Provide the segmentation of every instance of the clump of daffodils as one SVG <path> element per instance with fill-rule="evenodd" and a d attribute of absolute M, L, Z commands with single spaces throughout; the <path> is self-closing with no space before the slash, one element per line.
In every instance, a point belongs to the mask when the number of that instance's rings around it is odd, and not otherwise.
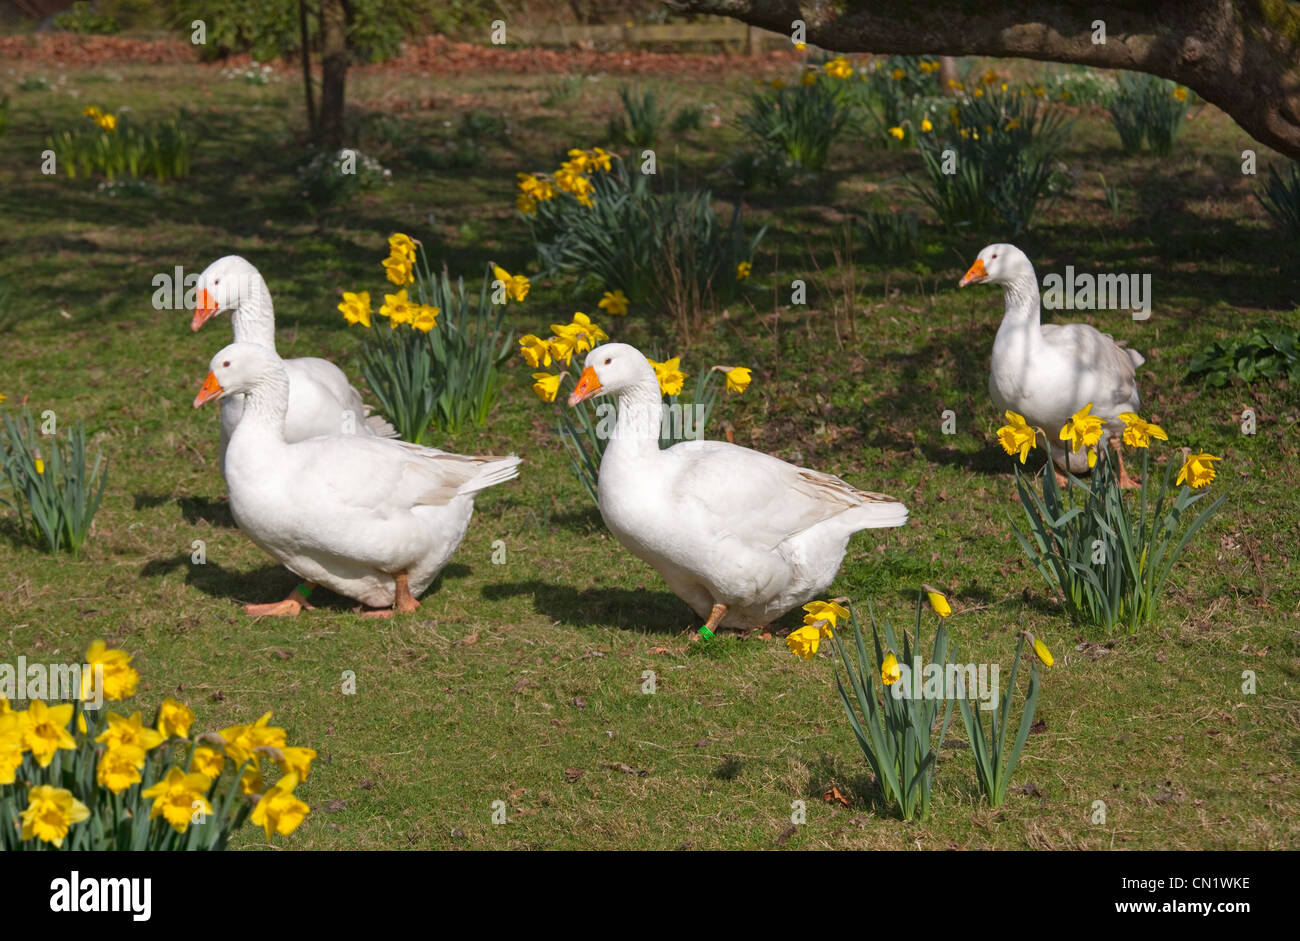
<path fill-rule="evenodd" d="M 610 337 L 583 312 L 575 312 L 569 324 L 550 324 L 551 334 L 546 340 L 534 334 L 526 334 L 518 340 L 521 356 L 530 367 L 540 369 L 563 364 L 574 377 L 581 368 L 580 362 L 575 367 L 575 356 L 585 353 Z M 554 402 L 561 382 L 566 373 L 535 372 L 533 390 L 544 402 Z"/>
<path fill-rule="evenodd" d="M 383 295 L 383 301 L 377 312 L 373 309 L 370 292 L 343 292 L 343 298 L 337 307 L 349 325 L 360 325 L 370 329 L 374 314 L 388 319 L 391 330 L 405 324 L 416 331 L 427 333 L 437 324 L 440 311 L 438 307 L 418 302 L 410 298 L 408 285 L 414 284 L 417 259 L 417 242 L 404 233 L 394 233 L 388 239 L 389 255 L 381 261 L 388 281 L 403 288 L 397 292 Z"/>
<path fill-rule="evenodd" d="M 525 215 L 535 215 L 540 204 L 556 198 L 561 192 L 570 195 L 582 205 L 589 208 L 593 207 L 592 195 L 595 190 L 593 178 L 596 174 L 611 171 L 613 155 L 599 147 L 588 150 L 570 149 L 567 155 L 569 159 L 561 163 L 560 167 L 551 174 L 536 172 L 518 174 L 516 208 Z"/>
<path fill-rule="evenodd" d="M 94 706 L 133 698 L 140 678 L 130 655 L 95 640 L 84 659 L 91 668 L 71 702 L 52 704 L 33 698 L 22 711 L 0 696 L 0 851 L 46 848 L 85 850 L 203 850 L 224 848 L 233 832 L 250 819 L 268 835 L 293 833 L 310 809 L 293 791 L 310 772 L 316 750 L 288 744 L 286 730 L 270 725 L 270 711 L 253 723 L 205 733 L 194 732 L 195 712 L 183 702 L 165 697 L 147 724 L 140 710 L 118 712 Z M 263 778 L 275 769 L 282 775 L 268 788 Z"/>

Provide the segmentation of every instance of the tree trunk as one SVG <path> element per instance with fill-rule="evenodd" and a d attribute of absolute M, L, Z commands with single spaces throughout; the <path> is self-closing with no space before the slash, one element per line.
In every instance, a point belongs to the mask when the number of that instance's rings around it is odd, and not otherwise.
<path fill-rule="evenodd" d="M 956 83 L 960 81 L 958 74 L 956 60 L 954 56 L 941 56 L 939 75 L 941 88 L 946 95 L 954 96 L 958 93 Z"/>
<path fill-rule="evenodd" d="M 318 127 L 319 143 L 328 148 L 336 150 L 343 145 L 345 88 L 348 63 L 347 35 L 348 11 L 345 0 L 320 0 L 321 18 L 320 22 L 322 79 Z"/>
<path fill-rule="evenodd" d="M 741 0 L 665 0 L 669 6 L 681 11 L 724 15 L 788 35 L 796 18 L 807 23 L 807 42 L 834 51 L 891 54 L 976 55 L 1025 58 L 1145 72 L 1175 80 L 1221 108 L 1258 141 L 1300 160 L 1300 5 L 1284 0 L 1125 0 L 1080 4 L 1066 0 L 1002 0 L 996 3 L 961 0 Z M 1095 41 L 1097 20 L 1105 22 L 1105 43 Z"/>
<path fill-rule="evenodd" d="M 305 100 L 309 133 L 310 139 L 315 143 L 319 143 L 318 133 L 317 115 L 314 100 L 310 62 L 310 48 L 306 0 L 298 0 L 301 53 L 301 62 L 304 82 Z"/>

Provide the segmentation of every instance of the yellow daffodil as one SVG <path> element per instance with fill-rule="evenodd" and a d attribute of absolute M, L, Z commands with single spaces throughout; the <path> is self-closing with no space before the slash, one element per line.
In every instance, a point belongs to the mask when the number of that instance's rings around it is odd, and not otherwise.
<path fill-rule="evenodd" d="M 255 749 L 266 746 L 282 749 L 287 743 L 285 729 L 268 725 L 272 713 L 268 711 L 253 724 L 234 726 L 221 730 L 220 735 L 225 741 L 225 750 L 227 755 L 239 765 L 247 760 L 256 760 Z"/>
<path fill-rule="evenodd" d="M 1144 448 L 1149 446 L 1151 439 L 1169 440 L 1164 430 L 1157 425 L 1147 422 L 1135 413 L 1131 412 L 1120 413 L 1119 418 L 1124 421 L 1126 427 L 1123 436 L 1123 443 L 1131 446 Z"/>
<path fill-rule="evenodd" d="M 97 121 L 102 116 L 103 112 L 98 107 L 91 105 L 82 110 L 82 115 Z"/>
<path fill-rule="evenodd" d="M 101 129 L 108 131 L 114 131 L 117 125 L 118 120 L 116 115 L 105 113 L 96 122 Z"/>
<path fill-rule="evenodd" d="M 987 85 L 992 84 L 997 81 L 997 73 L 990 68 L 982 77 L 982 82 Z"/>
<path fill-rule="evenodd" d="M 825 70 L 827 74 L 833 78 L 840 79 L 845 79 L 852 76 L 853 70 L 847 59 L 841 57 L 837 57 L 825 63 Z"/>
<path fill-rule="evenodd" d="M 888 133 L 901 142 L 905 136 L 905 130 L 900 126 L 896 126 L 888 129 Z"/>
<path fill-rule="evenodd" d="M 211 784 L 209 777 L 199 773 L 186 773 L 175 767 L 171 767 L 165 778 L 140 793 L 142 797 L 152 799 L 153 803 L 150 813 L 150 819 L 160 816 L 178 832 L 183 834 L 187 831 L 196 810 L 205 815 L 211 815 L 213 810 L 206 796 Z"/>
<path fill-rule="evenodd" d="M 246 796 L 260 795 L 265 789 L 260 763 L 252 763 L 245 768 L 240 779 L 240 793 Z"/>
<path fill-rule="evenodd" d="M 602 171 L 607 172 L 611 171 L 611 161 L 612 155 L 599 147 L 594 147 L 588 154 L 591 170 L 598 172 Z"/>
<path fill-rule="evenodd" d="M 590 163 L 590 156 L 586 151 L 579 149 L 570 149 L 567 154 L 570 159 L 562 166 L 571 168 L 575 171 L 581 173 L 587 173 L 591 170 Z"/>
<path fill-rule="evenodd" d="M 23 734 L 23 744 L 42 768 L 48 767 L 58 750 L 72 750 L 76 748 L 76 741 L 66 729 L 72 718 L 74 707 L 71 703 L 50 707 L 40 700 L 33 700 L 25 714 Z"/>
<path fill-rule="evenodd" d="M 588 207 L 593 206 L 589 195 L 595 190 L 591 180 L 570 162 L 564 162 L 554 175 L 554 183 L 559 189 L 572 195 L 582 204 Z"/>
<path fill-rule="evenodd" d="M 408 293 L 405 289 L 393 294 L 384 295 L 384 302 L 378 311 L 379 315 L 389 319 L 391 328 L 395 328 L 398 324 L 408 323 L 412 320 L 413 306 L 408 297 Z"/>
<path fill-rule="evenodd" d="M 567 338 L 571 343 L 573 351 L 580 353 L 588 351 L 600 342 L 608 339 L 608 335 L 582 312 L 575 312 L 572 321 L 568 325 L 552 324 L 551 329 L 557 338 Z M 567 365 L 568 357 L 563 357 Z"/>
<path fill-rule="evenodd" d="M 1005 130 L 1014 130 L 1020 126 L 1020 122 L 1019 119 L 1010 119 L 1005 126 Z"/>
<path fill-rule="evenodd" d="M 7 397 L 4 393 L 0 393 L 0 404 L 1 404 L 6 401 Z"/>
<path fill-rule="evenodd" d="M 392 283 L 400 287 L 410 284 L 414 281 L 412 260 L 400 254 L 390 254 L 390 256 L 384 259 L 381 263 L 385 270 L 387 279 Z"/>
<path fill-rule="evenodd" d="M 610 291 L 604 292 L 602 299 L 598 302 L 598 306 L 612 316 L 622 316 L 628 312 L 629 300 L 621 290 Z"/>
<path fill-rule="evenodd" d="M 809 70 L 804 72 L 800 79 L 800 84 L 804 87 L 810 87 L 816 84 L 816 80 L 817 80 L 815 72 Z"/>
<path fill-rule="evenodd" d="M 1029 637 L 1035 654 L 1042 663 L 1047 667 L 1052 667 L 1054 664 L 1054 659 L 1050 651 L 1044 643 L 1031 634 Z"/>
<path fill-rule="evenodd" d="M 140 675 L 130 664 L 132 656 L 125 651 L 107 648 L 103 640 L 94 640 L 86 652 L 84 661 L 91 669 L 83 672 L 81 691 L 81 700 L 92 698 L 92 693 L 96 666 L 103 666 L 103 698 L 110 701 L 117 701 L 134 696 Z"/>
<path fill-rule="evenodd" d="M 309 775 L 312 761 L 317 755 L 317 751 L 311 748 L 294 746 L 281 749 L 283 760 L 280 764 L 285 772 L 297 775 L 301 780 L 305 780 Z"/>
<path fill-rule="evenodd" d="M 984 91 L 981 87 L 977 87 L 972 91 L 972 96 L 976 98 L 980 98 L 984 96 Z"/>
<path fill-rule="evenodd" d="M 738 281 L 742 281 L 748 278 L 752 271 L 752 264 L 747 261 L 743 261 L 737 264 L 736 277 Z"/>
<path fill-rule="evenodd" d="M 36 838 L 60 848 L 71 826 L 87 819 L 90 815 L 89 808 L 75 798 L 69 790 L 39 784 L 28 791 L 28 807 L 21 813 L 22 821 L 21 840 Z"/>
<path fill-rule="evenodd" d="M 836 602 L 813 601 L 803 605 L 803 610 L 807 613 L 803 621 L 806 626 L 814 623 L 819 620 L 829 621 L 832 628 L 838 627 L 838 619 L 851 617 L 849 610 Z M 828 632 L 826 636 L 831 636 Z"/>
<path fill-rule="evenodd" d="M 388 242 L 391 256 L 407 259 L 412 265 L 416 260 L 416 242 L 404 233 L 395 233 L 389 237 Z"/>
<path fill-rule="evenodd" d="M 1208 484 L 1215 479 L 1216 473 L 1212 463 L 1223 459 L 1207 453 L 1200 453 L 1194 455 L 1190 455 L 1180 470 L 1176 480 L 1176 485 L 1181 485 L 1186 481 L 1194 489 Z"/>
<path fill-rule="evenodd" d="M 881 681 L 883 685 L 889 686 L 898 681 L 901 677 L 901 668 L 896 656 L 891 650 L 886 655 L 883 660 L 881 666 Z"/>
<path fill-rule="evenodd" d="M 811 659 L 817 652 L 822 635 L 821 629 L 814 626 L 803 626 L 789 633 L 786 638 L 787 647 L 795 654 L 805 659 Z"/>
<path fill-rule="evenodd" d="M 549 344 L 534 334 L 527 334 L 519 339 L 520 352 L 528 366 L 536 368 L 550 366 L 552 361 Z"/>
<path fill-rule="evenodd" d="M 249 817 L 253 824 L 263 827 L 268 839 L 277 832 L 284 836 L 291 833 L 302 823 L 311 808 L 292 794 L 299 781 L 296 774 L 290 773 L 281 778 L 272 788 L 261 796 Z"/>
<path fill-rule="evenodd" d="M 43 459 L 37 458 L 34 463 L 35 463 L 35 470 L 38 475 L 44 475 L 45 465 Z"/>
<path fill-rule="evenodd" d="M 1095 466 L 1096 454 L 1093 448 L 1101 438 L 1105 424 L 1101 418 L 1090 414 L 1092 403 L 1090 402 L 1072 416 L 1069 422 L 1061 429 L 1059 437 L 1061 441 L 1068 442 L 1072 452 L 1084 448 L 1088 448 L 1088 461 L 1089 467 Z"/>
<path fill-rule="evenodd" d="M 796 50 L 800 51 L 804 51 L 806 48 L 806 44 L 802 42 L 794 43 Z"/>
<path fill-rule="evenodd" d="M 1009 423 L 998 430 L 997 435 L 999 443 L 1010 456 L 1020 452 L 1020 463 L 1025 464 L 1029 452 L 1036 444 L 1036 430 L 1027 425 L 1023 416 L 1011 411 L 1005 411 L 1005 417 Z"/>
<path fill-rule="evenodd" d="M 492 268 L 494 278 L 500 281 L 504 287 L 506 296 L 511 301 L 522 302 L 526 297 L 530 288 L 529 278 L 522 275 L 510 275 L 504 268 L 494 264 Z"/>
<path fill-rule="evenodd" d="M 516 198 L 516 207 L 519 212 L 526 215 L 535 215 L 537 212 L 537 201 L 533 198 L 523 193 L 519 193 Z"/>
<path fill-rule="evenodd" d="M 771 80 L 770 87 L 775 90 L 780 90 L 784 88 L 785 84 L 783 80 L 779 78 Z"/>
<path fill-rule="evenodd" d="M 660 363 L 650 360 L 649 361 L 655 372 L 659 383 L 662 395 L 678 395 L 682 390 L 686 374 L 679 369 L 680 357 L 675 357 L 667 361 Z"/>
<path fill-rule="evenodd" d="M 952 88 L 956 90 L 964 90 L 964 83 L 958 80 L 954 79 L 949 79 L 947 85 Z"/>
<path fill-rule="evenodd" d="M 920 128 L 923 133 L 928 133 L 932 131 L 933 127 L 932 122 L 927 118 L 921 120 Z"/>
<path fill-rule="evenodd" d="M 436 325 L 438 316 L 440 312 L 440 308 L 428 305 L 413 305 L 410 324 L 415 329 L 427 333 Z"/>
<path fill-rule="evenodd" d="M 560 382 L 563 374 L 551 374 L 543 372 L 533 373 L 533 377 L 536 381 L 533 385 L 533 390 L 544 402 L 554 402 L 558 393 Z"/>
<path fill-rule="evenodd" d="M 750 384 L 752 370 L 747 367 L 734 367 L 724 370 L 727 391 L 739 394 L 744 392 Z"/>
<path fill-rule="evenodd" d="M 143 749 L 135 745 L 124 745 L 110 748 L 99 758 L 96 775 L 96 779 L 99 785 L 116 794 L 141 781 L 141 772 L 145 764 L 146 754 Z"/>
<path fill-rule="evenodd" d="M 936 614 L 943 618 L 950 617 L 952 610 L 947 598 L 942 592 L 928 585 L 923 585 L 922 588 L 926 593 L 928 602 Z"/>
<path fill-rule="evenodd" d="M 0 713 L 0 785 L 13 784 L 16 778 L 16 771 L 21 766 L 25 749 L 24 738 L 26 714 L 12 712 Z M 7 707 L 7 701 L 3 704 Z"/>
<path fill-rule="evenodd" d="M 195 718 L 194 712 L 187 706 L 169 697 L 164 699 L 161 705 L 156 729 L 166 738 L 187 738 L 189 730 Z"/>
<path fill-rule="evenodd" d="M 359 323 L 367 328 L 371 326 L 371 304 L 369 292 L 343 292 L 343 301 L 337 306 L 343 315 L 346 322 L 350 324 L 355 324 Z"/>
<path fill-rule="evenodd" d="M 165 741 L 165 736 L 157 730 L 143 726 L 141 713 L 137 711 L 128 718 L 112 712 L 108 712 L 108 728 L 97 737 L 96 741 L 112 748 L 128 745 L 135 745 L 148 751 Z"/>
<path fill-rule="evenodd" d="M 891 76 L 893 80 L 900 81 L 905 78 L 906 74 L 904 69 L 897 67 L 892 70 Z"/>
<path fill-rule="evenodd" d="M 200 745 L 194 749 L 191 758 L 190 771 L 202 774 L 210 779 L 214 779 L 219 776 L 224 766 L 226 758 L 218 749 L 205 745 Z"/>
<path fill-rule="evenodd" d="M 578 340 L 575 336 L 563 335 L 549 337 L 547 343 L 550 354 L 557 362 L 563 362 L 565 366 L 569 365 L 573 356 L 577 349 Z"/>
<path fill-rule="evenodd" d="M 1173 97 L 1180 102 L 1185 102 L 1187 98 L 1187 88 L 1179 87 L 1173 91 Z"/>

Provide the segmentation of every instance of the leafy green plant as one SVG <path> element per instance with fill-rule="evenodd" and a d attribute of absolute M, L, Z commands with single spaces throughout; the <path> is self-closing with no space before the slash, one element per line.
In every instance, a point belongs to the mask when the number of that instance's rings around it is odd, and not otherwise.
<path fill-rule="evenodd" d="M 927 664 L 921 663 L 922 592 L 918 592 L 915 628 L 911 638 L 904 629 L 900 643 L 888 620 L 881 620 L 885 642 L 883 648 L 875 610 L 869 606 L 874 646 L 874 657 L 868 653 L 854 608 L 849 607 L 857 657 L 850 656 L 837 632 L 831 637 L 836 659 L 835 674 L 837 689 L 851 728 L 886 801 L 896 806 L 904 820 L 928 818 L 937 751 L 945 737 L 954 703 L 947 693 L 940 698 L 909 696 L 909 691 L 899 685 L 898 662 L 912 669 L 932 664 L 945 671 L 956 651 L 950 647 L 945 624 L 938 624 Z M 848 680 L 848 688 L 840 678 L 841 667 Z M 937 740 L 933 735 L 941 714 Z"/>
<path fill-rule="evenodd" d="M 92 108 L 87 110 L 98 124 L 84 123 L 47 138 L 47 146 L 54 151 L 58 167 L 71 179 L 100 176 L 108 180 L 152 178 L 161 182 L 189 176 L 195 137 L 187 128 L 176 119 L 152 124 L 136 125 L 129 115 L 105 115 Z"/>
<path fill-rule="evenodd" d="M 3 501 L 18 513 L 19 529 L 37 545 L 43 545 L 51 554 L 66 550 L 77 553 L 85 543 L 107 482 L 107 470 L 102 453 L 96 453 L 93 464 L 89 462 L 85 427 L 80 422 L 70 428 L 66 438 L 38 436 L 32 413 L 25 405 L 19 415 L 2 414 L 4 428 L 0 438 L 0 468 L 9 484 L 10 500 Z"/>
<path fill-rule="evenodd" d="M 1120 214 L 1121 200 L 1120 192 L 1118 186 L 1110 184 L 1106 181 L 1104 174 L 1099 174 L 1104 197 L 1112 215 L 1112 220 L 1118 220 Z"/>
<path fill-rule="evenodd" d="M 493 304 L 488 296 L 493 274 L 488 267 L 479 295 L 468 294 L 462 277 L 453 284 L 445 267 L 441 274 L 431 274 L 421 251 L 421 262 L 413 277 L 417 304 L 433 309 L 429 319 L 391 316 L 392 326 L 366 331 L 360 369 L 380 404 L 381 412 L 403 439 L 418 444 L 429 444 L 431 426 L 453 435 L 473 426 L 483 426 L 499 398 L 503 364 L 509 356 L 513 334 L 504 326 L 505 304 Z"/>
<path fill-rule="evenodd" d="M 819 76 L 811 84 L 786 85 L 750 93 L 748 110 L 738 115 L 737 122 L 758 144 L 760 151 L 769 151 L 783 156 L 788 164 L 803 170 L 818 171 L 825 167 L 831 146 L 847 125 L 853 112 L 852 102 L 841 80 Z"/>
<path fill-rule="evenodd" d="M 872 116 L 881 129 L 919 123 L 919 116 L 927 100 L 936 98 L 944 92 L 939 79 L 940 63 L 931 57 L 904 55 L 895 55 L 873 61 L 865 83 L 858 86 L 858 94 L 865 99 L 867 113 Z"/>
<path fill-rule="evenodd" d="M 578 99 L 583 89 L 587 76 L 582 73 L 564 73 L 551 82 L 542 96 L 541 103 L 544 107 L 555 107 Z"/>
<path fill-rule="evenodd" d="M 2 137 L 7 133 L 9 126 L 9 97 L 5 96 L 0 102 L 0 137 Z"/>
<path fill-rule="evenodd" d="M 1260 380 L 1271 382 L 1284 379 L 1290 382 L 1300 382 L 1300 330 L 1283 324 L 1253 331 L 1242 337 L 1216 341 L 1191 359 L 1186 376 L 1187 381 L 1198 379 L 1211 388 L 1222 388 L 1235 379 L 1248 383 Z"/>
<path fill-rule="evenodd" d="M 1152 618 L 1171 571 L 1194 535 L 1222 505 L 1227 496 L 1220 496 L 1194 515 L 1189 511 L 1209 495 L 1194 491 L 1213 477 L 1209 455 L 1199 455 L 1182 465 L 1172 459 L 1167 463 L 1158 487 L 1152 484 L 1148 445 L 1142 444 L 1142 478 L 1133 500 L 1125 500 L 1110 448 L 1100 448 L 1088 482 L 1071 476 L 1063 492 L 1049 466 L 1037 473 L 1039 485 L 1015 465 L 1017 490 L 1028 525 L 1025 533 L 1013 526 L 1014 537 L 1044 579 L 1057 591 L 1064 607 L 1077 620 L 1111 629 L 1123 623 L 1131 633 Z"/>
<path fill-rule="evenodd" d="M 634 89 L 628 86 L 620 86 L 619 96 L 623 106 L 623 113 L 612 116 L 608 125 L 608 136 L 613 144 L 636 147 L 654 147 L 658 141 L 663 129 L 669 118 L 669 109 L 652 89 Z"/>
<path fill-rule="evenodd" d="M 343 148 L 336 152 L 320 151 L 299 167 L 297 177 L 300 195 L 314 209 L 344 203 L 362 191 L 373 189 L 391 182 L 392 173 L 374 158 L 355 149 Z"/>
<path fill-rule="evenodd" d="M 916 136 L 927 185 L 910 181 L 913 188 L 946 225 L 984 228 L 995 224 L 1016 236 L 1030 225 L 1041 200 L 1059 191 L 1063 181 L 1055 168 L 1069 128 L 1059 108 L 1044 105 L 1026 90 L 1006 89 L 991 83 L 964 94 L 950 108 L 948 121 L 939 121 L 932 132 Z"/>
<path fill-rule="evenodd" d="M 44 91 L 48 91 L 53 87 L 50 81 L 43 76 L 35 75 L 24 77 L 18 84 L 18 90 L 23 92 Z"/>
<path fill-rule="evenodd" d="M 101 15 L 96 11 L 92 3 L 78 0 L 67 10 L 54 16 L 53 27 L 59 31 L 90 35 L 110 35 L 120 32 L 120 25 L 114 17 Z"/>
<path fill-rule="evenodd" d="M 1085 66 L 1049 66 L 1034 91 L 1051 100 L 1075 106 L 1106 106 L 1115 90 L 1115 82 L 1107 74 Z"/>
<path fill-rule="evenodd" d="M 1120 137 L 1124 151 L 1131 154 L 1140 151 L 1144 140 L 1153 152 L 1160 155 L 1168 155 L 1183 124 L 1189 105 L 1190 92 L 1174 82 L 1144 73 L 1122 73 L 1118 79 L 1116 89 L 1109 98 L 1108 105 L 1114 125 Z"/>
<path fill-rule="evenodd" d="M 1294 239 L 1300 240 L 1300 162 L 1292 161 L 1286 175 L 1280 174 L 1275 166 L 1270 168 L 1270 176 L 1257 193 L 1257 197 L 1264 208 L 1284 232 Z"/>
<path fill-rule="evenodd" d="M 871 257 L 890 260 L 906 259 L 916 255 L 919 245 L 919 219 L 916 213 L 908 211 L 902 212 L 869 208 L 859 218 L 857 228 L 860 241 Z"/>
<path fill-rule="evenodd" d="M 957 700 L 976 767 L 979 788 L 994 809 L 1004 802 L 1009 783 L 1030 733 L 1041 689 L 1038 662 L 1032 663 L 1030 678 L 1024 700 L 1018 730 L 1009 752 L 1006 752 L 1006 736 L 1012 720 L 1011 710 L 1018 671 L 1027 637 L 1023 632 L 1018 641 L 1014 660 L 1001 701 L 991 711 L 989 732 L 986 736 L 979 703 L 975 702 L 968 696 Z"/>
<path fill-rule="evenodd" d="M 550 186 L 550 196 L 527 205 L 535 211 L 524 213 L 544 271 L 570 271 L 597 281 L 605 290 L 622 290 L 632 301 L 646 301 L 693 322 L 701 310 L 729 302 L 738 295 L 752 259 L 766 231 L 766 225 L 751 237 L 745 235 L 743 210 L 736 205 L 728 223 L 719 218 L 709 191 L 654 192 L 647 174 L 629 174 L 623 161 L 613 156 L 609 171 L 591 169 L 578 180 L 557 173 L 553 183 L 548 179 L 520 184 Z M 582 193 L 580 197 L 564 189 L 563 184 Z"/>

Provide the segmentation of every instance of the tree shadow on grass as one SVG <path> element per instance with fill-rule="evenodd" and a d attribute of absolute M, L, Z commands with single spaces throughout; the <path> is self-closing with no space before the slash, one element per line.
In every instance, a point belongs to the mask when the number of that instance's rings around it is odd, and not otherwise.
<path fill-rule="evenodd" d="M 583 626 L 612 624 L 620 629 L 650 634 L 676 634 L 691 627 L 697 618 L 687 605 L 670 592 L 626 589 L 595 589 L 579 590 L 569 586 L 534 580 L 524 582 L 488 585 L 482 589 L 483 597 L 492 602 L 508 598 L 532 595 L 536 612 L 565 624 Z"/>

